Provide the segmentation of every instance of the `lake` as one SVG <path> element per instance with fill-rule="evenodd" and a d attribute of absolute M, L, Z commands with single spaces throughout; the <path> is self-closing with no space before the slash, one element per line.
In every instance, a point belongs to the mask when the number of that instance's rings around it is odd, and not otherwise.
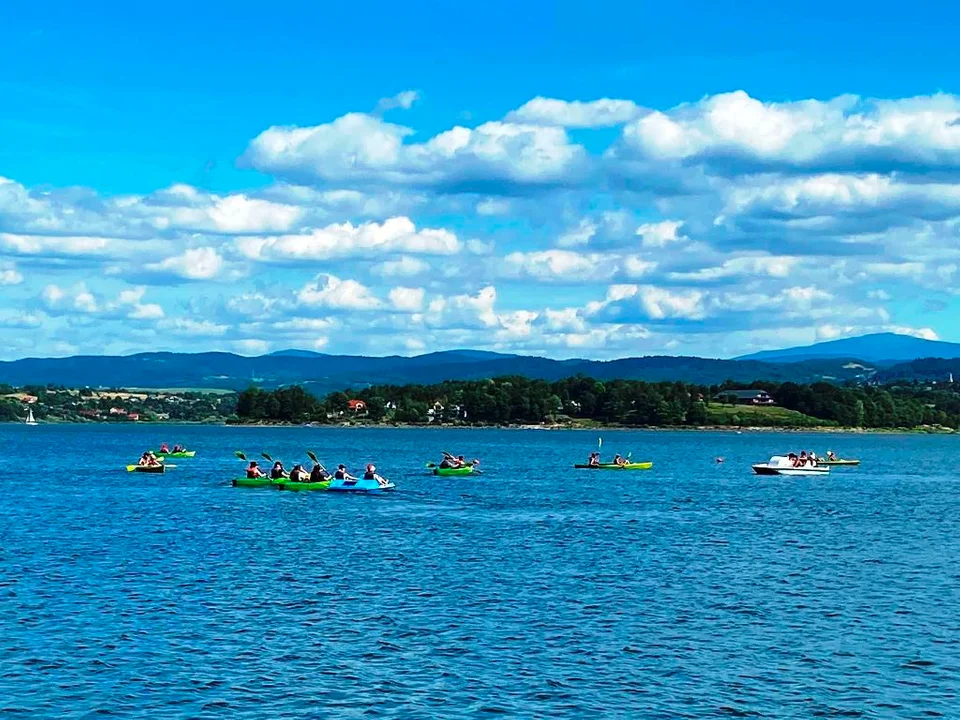
<path fill-rule="evenodd" d="M 883 718 L 958 717 L 960 673 L 960 484 L 955 467 L 960 438 L 946 436 L 677 432 L 606 432 L 604 456 L 620 451 L 656 463 L 651 471 L 608 473 L 572 470 L 598 445 L 596 432 L 549 431 L 93 426 L 0 426 L 0 675 L 0 713 L 8 717 L 119 718 L 481 717 L 491 715 L 562 718 L 849 717 Z M 243 470 L 236 449 L 305 462 L 310 448 L 330 467 L 341 460 L 357 471 L 368 460 L 399 487 L 392 495 L 365 497 L 230 487 L 229 480 Z M 826 478 L 754 477 L 750 465 L 791 449 L 860 457 L 862 468 L 837 468 Z M 162 441 L 184 443 L 199 453 L 164 476 L 129 474 L 121 467 Z M 486 474 L 475 478 L 433 478 L 423 467 L 442 450 L 480 458 Z"/>

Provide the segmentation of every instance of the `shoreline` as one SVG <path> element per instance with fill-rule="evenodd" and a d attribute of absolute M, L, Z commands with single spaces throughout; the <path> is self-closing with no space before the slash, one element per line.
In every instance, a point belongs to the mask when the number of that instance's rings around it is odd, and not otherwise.
<path fill-rule="evenodd" d="M 868 428 L 825 426 L 813 427 L 783 426 L 729 426 L 715 425 L 693 426 L 648 426 L 594 425 L 588 426 L 566 425 L 450 425 L 371 423 L 304 424 L 277 422 L 245 423 L 177 421 L 114 423 L 100 423 L 79 421 L 45 421 L 36 426 L 88 426 L 160 428 L 180 426 L 199 427 L 218 427 L 244 429 L 274 429 L 285 428 L 355 430 L 365 429 L 378 430 L 452 430 L 456 431 L 473 430 L 545 431 L 620 432 L 697 432 L 741 434 L 746 433 L 839 434 L 936 435 L 953 435 L 960 434 L 957 430 L 943 427 L 923 426 L 915 428 Z M 0 425 L 23 425 L 23 422 L 5 422 Z"/>

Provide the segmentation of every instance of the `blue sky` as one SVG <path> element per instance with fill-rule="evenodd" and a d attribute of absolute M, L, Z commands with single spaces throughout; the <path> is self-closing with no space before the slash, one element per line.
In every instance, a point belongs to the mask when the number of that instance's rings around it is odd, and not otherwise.
<path fill-rule="evenodd" d="M 957 8 L 918 2 L 888 10 L 874 3 L 809 3 L 788 12 L 767 3 L 589 3 L 484 3 L 366 3 L 363 10 L 281 1 L 272 3 L 67 4 L 0 8 L 0 345 L 0 357 L 217 348 L 250 354 L 297 346 L 340 353 L 405 354 L 463 346 L 558 356 L 610 357 L 662 353 L 722 356 L 884 329 L 960 341 L 954 309 L 960 260 L 960 98 L 955 96 Z"/>

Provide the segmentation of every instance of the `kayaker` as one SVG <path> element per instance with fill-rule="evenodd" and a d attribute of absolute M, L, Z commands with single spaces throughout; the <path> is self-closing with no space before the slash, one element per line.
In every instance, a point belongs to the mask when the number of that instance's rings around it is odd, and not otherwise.
<path fill-rule="evenodd" d="M 358 480 L 354 477 L 348 473 L 344 464 L 340 464 L 335 472 L 334 477 L 337 480 Z"/>
<path fill-rule="evenodd" d="M 139 460 L 137 464 L 140 466 L 146 466 L 150 464 L 149 452 L 144 452 Z"/>
<path fill-rule="evenodd" d="M 262 478 L 266 476 L 260 468 L 257 461 L 253 460 L 250 463 L 246 471 L 246 477 L 251 479 L 256 478 Z"/>
<path fill-rule="evenodd" d="M 172 452 L 175 454 L 180 453 L 185 451 L 185 449 L 182 445 L 178 444 L 175 444 Z"/>
<path fill-rule="evenodd" d="M 288 475 L 291 482 L 305 482 L 308 478 L 308 476 L 301 464 L 295 464 Z"/>
<path fill-rule="evenodd" d="M 387 486 L 387 481 L 376 473 L 376 467 L 372 464 L 368 464 L 366 467 L 366 471 L 363 477 L 366 480 L 376 480 L 380 486 Z"/>
<path fill-rule="evenodd" d="M 457 458 L 450 454 L 442 451 L 443 459 L 439 465 L 440 468 L 457 468 Z"/>
<path fill-rule="evenodd" d="M 614 460 L 614 464 L 621 467 L 627 465 L 627 460 L 618 454 L 616 454 Z"/>
<path fill-rule="evenodd" d="M 828 451 L 827 454 L 827 460 L 830 461 L 835 461 L 838 459 L 837 458 L 836 454 L 832 451 Z"/>
<path fill-rule="evenodd" d="M 270 476 L 271 479 L 280 479 L 288 477 L 286 472 L 281 461 L 276 461 L 271 471 Z"/>
<path fill-rule="evenodd" d="M 329 473 L 318 463 L 315 462 L 310 474 L 310 482 L 322 482 L 328 480 L 330 477 Z"/>
<path fill-rule="evenodd" d="M 169 448 L 168 444 L 164 442 L 164 443 L 161 444 L 160 449 L 160 453 L 163 454 L 168 454 L 169 452 Z"/>
<path fill-rule="evenodd" d="M 463 455 L 461 455 L 457 457 L 456 461 L 457 465 L 456 466 L 457 468 L 461 468 L 466 467 L 467 464 Z"/>

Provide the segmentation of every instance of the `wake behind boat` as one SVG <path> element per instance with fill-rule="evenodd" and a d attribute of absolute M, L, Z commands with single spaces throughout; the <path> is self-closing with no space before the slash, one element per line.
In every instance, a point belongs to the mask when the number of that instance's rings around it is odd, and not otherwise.
<path fill-rule="evenodd" d="M 807 476 L 822 476 L 829 474 L 829 467 L 811 464 L 801 465 L 796 464 L 793 460 L 785 456 L 772 456 L 768 462 L 764 463 L 754 464 L 752 467 L 755 473 L 759 475 Z"/>

